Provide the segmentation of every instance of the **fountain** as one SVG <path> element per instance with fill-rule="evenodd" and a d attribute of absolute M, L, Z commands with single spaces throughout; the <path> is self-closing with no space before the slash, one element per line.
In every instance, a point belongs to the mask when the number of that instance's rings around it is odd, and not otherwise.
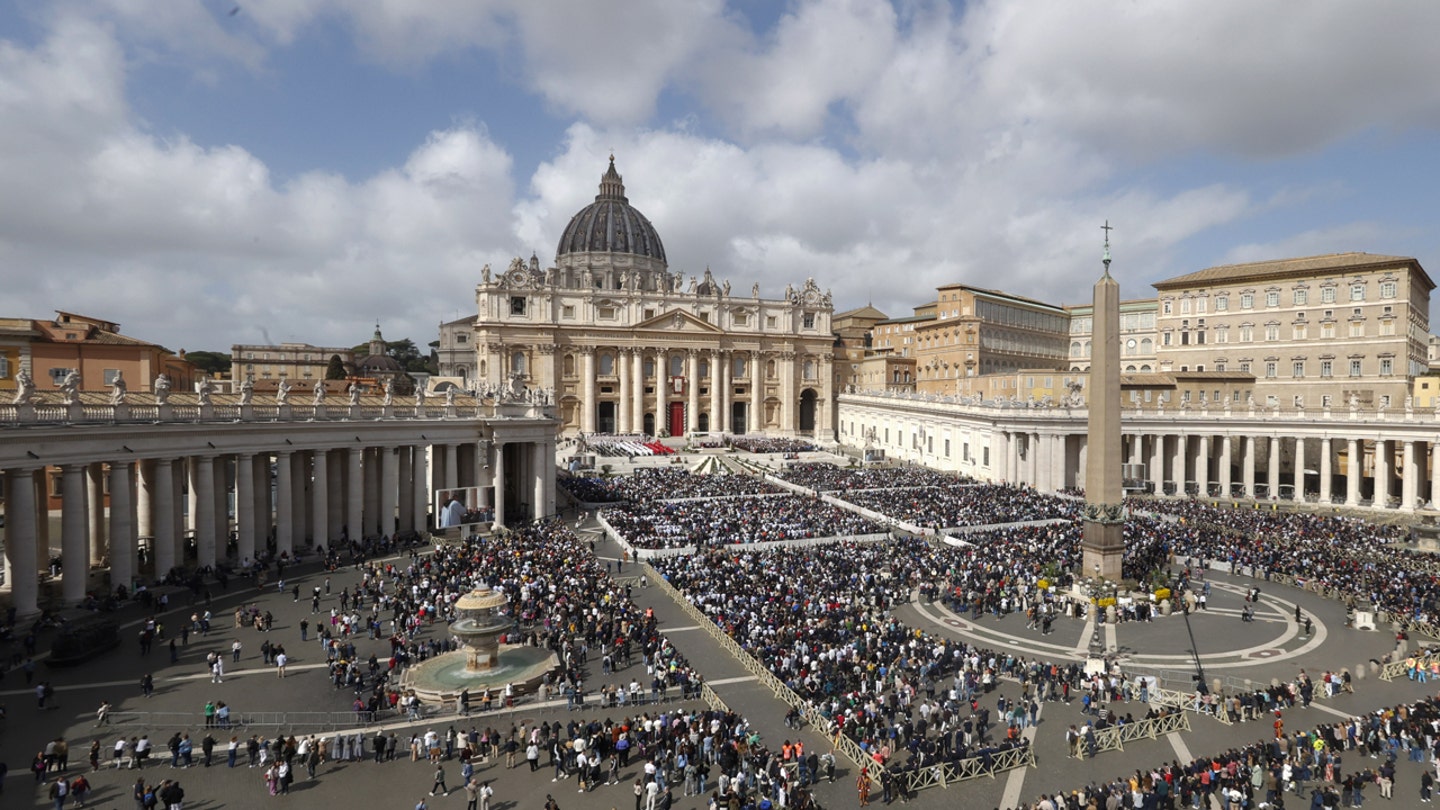
<path fill-rule="evenodd" d="M 488 688 L 496 691 L 509 684 L 526 693 L 559 661 L 546 649 L 521 645 L 507 645 L 502 649 L 499 638 L 514 627 L 514 619 L 504 612 L 509 600 L 504 593 L 483 584 L 455 601 L 457 616 L 448 629 L 462 644 L 462 650 L 437 656 L 407 668 L 400 680 L 402 691 L 413 692 L 424 702 L 441 703 L 454 701 L 461 690 L 468 688 L 477 702 L 479 697 L 475 692 Z"/>

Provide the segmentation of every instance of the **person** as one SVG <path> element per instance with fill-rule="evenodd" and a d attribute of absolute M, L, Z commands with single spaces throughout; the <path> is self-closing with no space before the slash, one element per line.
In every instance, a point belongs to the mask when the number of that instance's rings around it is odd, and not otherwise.
<path fill-rule="evenodd" d="M 1432 791 L 1435 780 L 1429 769 L 1423 769 L 1422 773 L 1420 787 L 1420 801 L 1426 803 L 1431 802 Z"/>
<path fill-rule="evenodd" d="M 859 803 L 861 807 L 868 806 L 870 789 L 872 782 L 867 770 L 862 770 L 857 778 L 857 789 L 859 797 Z"/>
<path fill-rule="evenodd" d="M 111 703 L 103 700 L 101 705 L 96 712 L 97 720 L 95 726 L 97 728 L 110 723 L 110 719 Z"/>
<path fill-rule="evenodd" d="M 277 678 L 286 678 L 286 666 L 288 662 L 288 657 L 283 651 L 275 655 L 275 662 L 277 669 Z"/>
<path fill-rule="evenodd" d="M 552 795 L 547 794 L 544 810 L 559 810 L 558 802 L 554 799 Z"/>
<path fill-rule="evenodd" d="M 154 689 L 153 675 L 149 673 L 143 675 L 140 681 L 140 686 L 144 697 L 149 698 L 153 695 Z"/>
<path fill-rule="evenodd" d="M 417 803 L 414 808 L 414 810 L 428 810 L 428 806 L 423 796 Z"/>
<path fill-rule="evenodd" d="M 462 525 L 465 514 L 465 507 L 455 496 L 453 492 L 447 494 L 447 499 L 441 513 L 441 528 Z"/>
<path fill-rule="evenodd" d="M 63 776 L 53 781 L 49 789 L 49 796 L 53 801 L 55 810 L 63 810 L 69 795 L 69 786 L 67 781 Z"/>
<path fill-rule="evenodd" d="M 448 796 L 449 792 L 448 788 L 445 783 L 445 775 L 443 765 L 438 765 L 434 773 L 434 779 L 430 793 L 431 796 L 436 795 L 437 789 L 443 792 L 443 795 Z"/>
<path fill-rule="evenodd" d="M 479 781 L 472 778 L 463 785 L 466 796 L 466 810 L 478 810 L 478 806 L 480 786 Z"/>
<path fill-rule="evenodd" d="M 480 803 L 479 810 L 491 810 L 491 801 L 494 794 L 494 791 L 487 779 L 481 786 L 479 793 L 479 797 Z"/>

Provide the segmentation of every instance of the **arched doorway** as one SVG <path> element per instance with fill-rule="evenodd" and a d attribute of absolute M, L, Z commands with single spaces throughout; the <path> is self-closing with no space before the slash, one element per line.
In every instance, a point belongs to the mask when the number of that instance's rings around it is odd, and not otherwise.
<path fill-rule="evenodd" d="M 816 415 L 818 396 L 814 389 L 808 388 L 801 392 L 798 431 L 807 435 L 813 435 L 816 428 Z"/>
<path fill-rule="evenodd" d="M 616 423 L 616 403 L 612 402 L 601 402 L 598 404 L 597 419 L 597 430 L 601 433 L 613 433 L 617 432 Z"/>
<path fill-rule="evenodd" d="M 709 416 L 708 412 L 702 411 L 698 417 L 698 430 L 701 432 L 710 432 Z"/>
<path fill-rule="evenodd" d="M 748 415 L 746 403 L 742 402 L 732 402 L 730 420 L 730 433 L 740 435 L 747 433 L 747 417 Z"/>
<path fill-rule="evenodd" d="M 643 433 L 648 436 L 654 436 L 656 432 L 655 429 L 655 417 L 653 413 L 645 413 L 643 419 Z"/>

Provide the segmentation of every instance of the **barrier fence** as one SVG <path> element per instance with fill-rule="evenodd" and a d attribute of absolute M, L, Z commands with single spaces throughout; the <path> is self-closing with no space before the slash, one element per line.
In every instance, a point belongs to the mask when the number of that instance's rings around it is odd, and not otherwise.
<path fill-rule="evenodd" d="M 1390 662 L 1382 665 L 1378 676 L 1385 681 L 1391 681 L 1401 677 L 1408 677 L 1412 662 L 1415 667 L 1423 667 L 1428 670 L 1432 665 L 1440 661 L 1440 654 L 1434 653 Z"/>

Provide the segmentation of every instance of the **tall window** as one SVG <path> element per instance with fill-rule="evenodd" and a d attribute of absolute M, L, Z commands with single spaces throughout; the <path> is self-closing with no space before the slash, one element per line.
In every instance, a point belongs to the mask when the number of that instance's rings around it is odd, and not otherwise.
<path fill-rule="evenodd" d="M 524 352 L 516 352 L 511 355 L 511 372 L 517 374 L 526 374 L 526 356 Z"/>
<path fill-rule="evenodd" d="M 1253 293 L 1247 293 L 1241 293 L 1241 309 L 1249 309 L 1253 308 L 1254 302 L 1254 297 Z"/>
<path fill-rule="evenodd" d="M 1268 378 L 1273 378 L 1277 377 L 1278 371 L 1278 361 L 1266 361 L 1265 366 L 1265 376 Z"/>
<path fill-rule="evenodd" d="M 1223 312 L 1228 311 L 1228 295 L 1218 295 L 1215 300 L 1217 312 Z"/>
<path fill-rule="evenodd" d="M 1304 361 L 1297 361 L 1292 362 L 1292 376 L 1296 378 L 1303 378 L 1305 375 L 1305 365 Z"/>
<path fill-rule="evenodd" d="M 1365 288 L 1363 284 L 1352 284 L 1350 288 L 1350 300 L 1354 302 L 1365 301 Z"/>
<path fill-rule="evenodd" d="M 737 357 L 733 359 L 732 368 L 732 377 L 738 379 L 746 377 L 746 360 L 742 357 Z"/>
<path fill-rule="evenodd" d="M 1293 303 L 1298 306 L 1302 306 L 1308 303 L 1308 291 L 1305 289 L 1296 289 L 1293 294 Z"/>
<path fill-rule="evenodd" d="M 1359 358 L 1349 360 L 1349 377 L 1360 377 L 1362 374 L 1361 366 L 1362 362 Z"/>
<path fill-rule="evenodd" d="M 1328 286 L 1323 288 L 1322 289 L 1322 304 L 1333 304 L 1336 300 L 1336 294 L 1334 286 Z"/>
<path fill-rule="evenodd" d="M 1393 358 L 1380 358 L 1380 375 L 1385 376 L 1391 376 L 1393 373 Z"/>
<path fill-rule="evenodd" d="M 1279 291 L 1272 290 L 1266 293 L 1266 307 L 1279 307 L 1280 296 Z"/>
<path fill-rule="evenodd" d="M 607 353 L 599 355 L 599 375 L 610 376 L 615 373 L 615 357 Z"/>
<path fill-rule="evenodd" d="M 510 315 L 524 315 L 526 312 L 526 298 L 523 296 L 512 296 L 510 299 Z"/>
<path fill-rule="evenodd" d="M 1385 281 L 1380 284 L 1380 297 L 1386 299 L 1395 298 L 1397 294 L 1398 286 L 1395 281 Z"/>
<path fill-rule="evenodd" d="M 1279 341 L 1279 324 L 1267 324 L 1265 328 L 1265 339 L 1268 341 Z"/>
<path fill-rule="evenodd" d="M 1333 376 L 1333 360 L 1325 359 L 1321 360 L 1320 371 L 1321 378 L 1329 378 Z"/>

